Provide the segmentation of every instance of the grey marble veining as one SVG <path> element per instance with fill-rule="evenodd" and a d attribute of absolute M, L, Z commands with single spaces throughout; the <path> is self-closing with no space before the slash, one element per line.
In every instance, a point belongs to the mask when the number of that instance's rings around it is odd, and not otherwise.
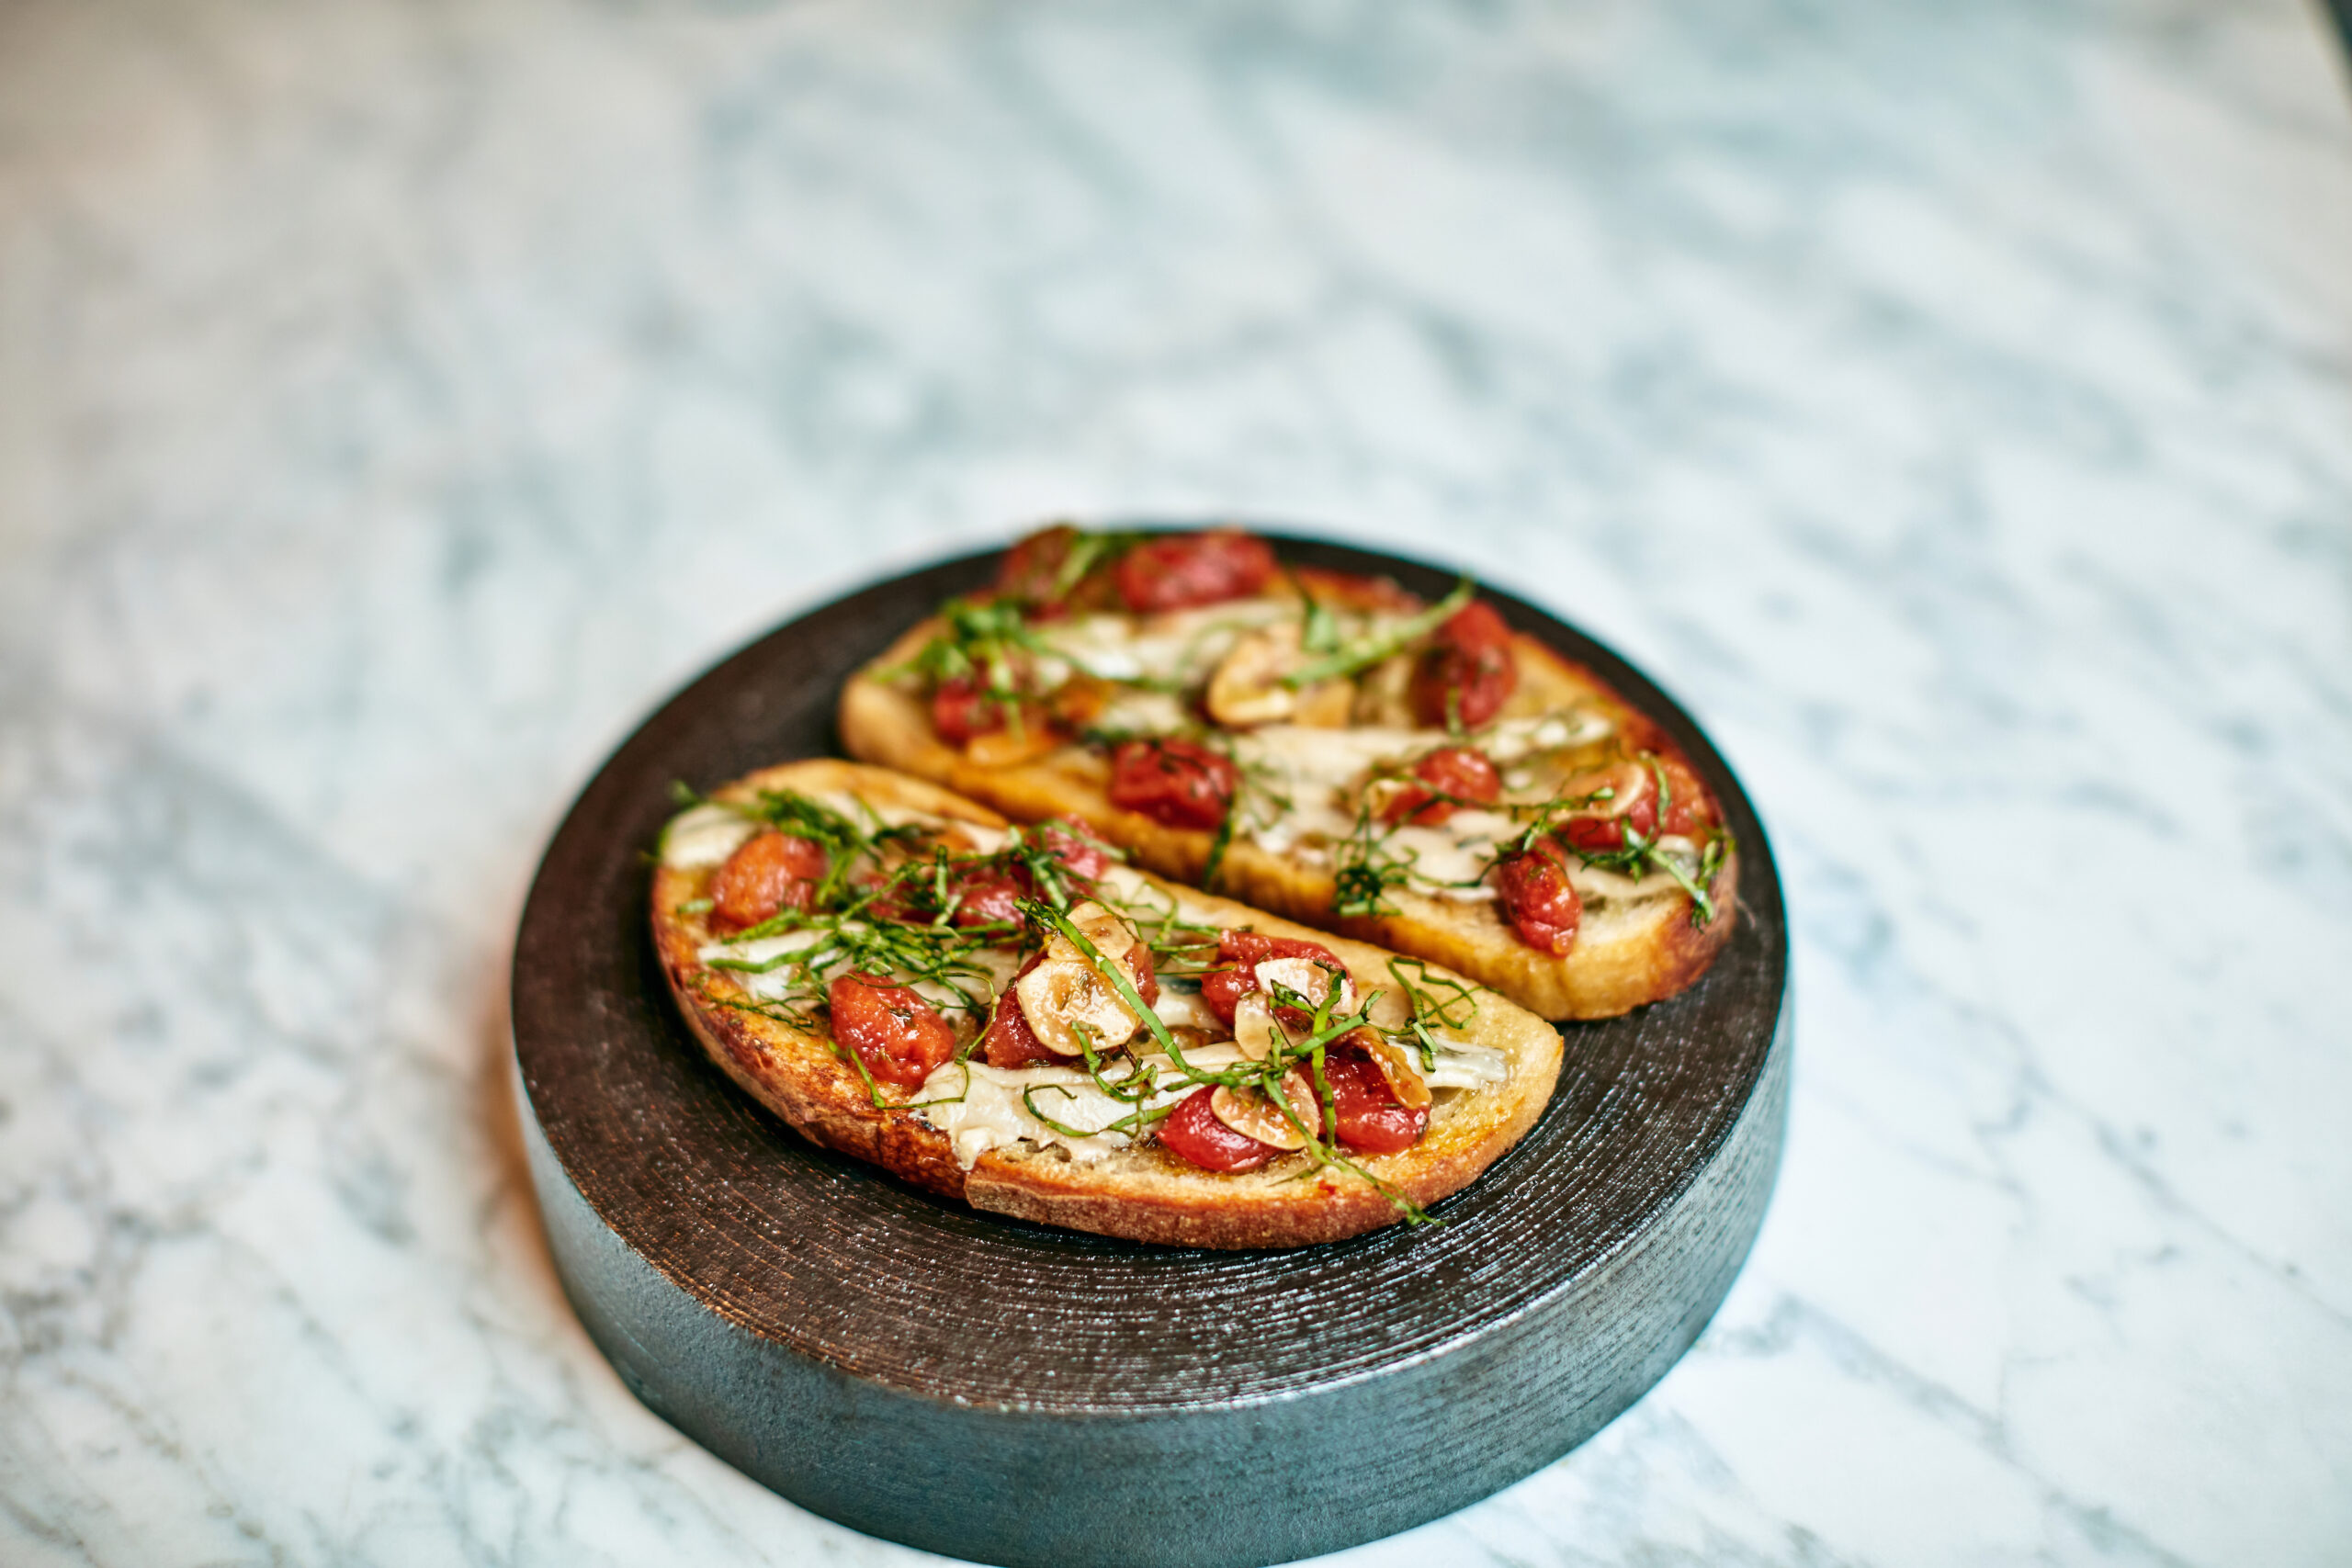
<path fill-rule="evenodd" d="M 2352 948 L 2352 114 L 2320 13 L 2278 0 L 2228 4 L 1606 6 L 360 5 L 320 12 L 207 0 L 12 6 L 0 22 L 0 1548 L 7 1562 L 901 1562 L 916 1556 L 801 1514 L 685 1443 L 626 1395 L 563 1305 L 525 1190 L 502 1061 L 503 963 L 538 844 L 599 758 L 666 690 L 757 629 L 873 574 L 1065 511 L 1272 515 L 1465 564 L 1611 638 L 1685 698 L 1738 765 L 1775 831 L 1795 925 L 1800 1043 L 1789 1162 L 1752 1265 L 1693 1356 L 1593 1444 L 1498 1497 L 1349 1562 L 2324 1564 L 2352 1555 L 2352 1039 L 2341 987 Z"/>

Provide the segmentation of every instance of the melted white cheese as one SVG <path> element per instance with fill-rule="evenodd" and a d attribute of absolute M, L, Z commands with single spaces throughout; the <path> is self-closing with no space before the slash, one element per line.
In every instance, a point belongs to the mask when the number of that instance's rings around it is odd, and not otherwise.
<path fill-rule="evenodd" d="M 761 823 L 732 806 L 708 801 L 679 813 L 665 826 L 658 851 L 662 864 L 680 871 L 720 865 L 761 828 Z M 968 852 L 991 852 L 1004 845 L 1006 832 L 899 805 L 861 805 L 859 798 L 845 791 L 808 791 L 808 798 L 855 823 L 877 822 L 889 827 L 915 825 L 936 832 Z"/>
<path fill-rule="evenodd" d="M 1432 883 L 1464 886 L 1425 886 L 1419 889 L 1437 897 L 1481 902 L 1492 897 L 1483 881 L 1498 842 L 1521 830 L 1522 825 L 1499 818 L 1498 826 L 1488 831 L 1474 826 L 1465 832 L 1460 825 L 1465 816 L 1492 817 L 1490 813 L 1463 813 L 1441 827 L 1402 825 L 1394 829 L 1385 844 L 1392 854 L 1410 860 L 1418 874 Z"/>
<path fill-rule="evenodd" d="M 1187 685 L 1202 683 L 1246 632 L 1297 614 L 1295 606 L 1280 600 L 1247 600 L 1153 615 L 1084 615 L 1035 627 L 1039 638 L 1074 665 L 1106 680 L 1127 681 L 1144 677 Z"/>
<path fill-rule="evenodd" d="M 1165 982 L 1152 1011 L 1170 1029 L 1187 1027 L 1202 1029 L 1212 1032 L 1220 1032 L 1223 1026 L 1196 988 L 1179 988 L 1177 982 Z"/>
<path fill-rule="evenodd" d="M 1002 850 L 1011 840 L 1010 830 L 974 824 L 957 823 L 957 830 L 969 841 L 972 853 L 993 854 Z"/>
<path fill-rule="evenodd" d="M 765 970 L 738 968 L 737 964 L 759 965 L 824 943 L 832 933 L 820 928 L 789 931 L 742 942 L 720 941 L 704 944 L 696 954 L 704 964 L 716 965 L 756 1001 L 776 1001 L 822 992 L 827 984 L 850 967 L 845 955 L 838 955 L 818 966 L 781 964 Z M 951 1018 L 960 1013 L 978 1018 L 990 999 L 1009 983 L 1021 964 L 1021 954 L 1007 946 L 967 949 L 958 957 L 982 973 L 958 975 L 954 985 L 942 980 L 918 978 L 908 982 L 909 988 Z M 850 922 L 844 929 L 855 932 L 859 922 Z"/>
<path fill-rule="evenodd" d="M 705 964 L 721 964 L 720 970 L 756 1000 L 781 1000 L 800 989 L 804 971 L 801 965 L 782 964 L 764 971 L 734 967 L 738 964 L 757 965 L 813 947 L 829 939 L 830 931 L 807 928 L 741 942 L 716 942 L 703 944 L 696 955 Z M 826 965 L 826 975 L 808 978 L 820 981 L 843 966 L 839 964 Z"/>
<path fill-rule="evenodd" d="M 707 802 L 686 809 L 670 820 L 660 840 L 661 863 L 673 869 L 686 870 L 722 864 L 756 829 L 757 825 L 738 811 L 722 805 Z"/>
<path fill-rule="evenodd" d="M 1590 865 L 1570 856 L 1567 868 L 1569 881 L 1586 905 L 1629 902 L 1679 890 L 1679 884 L 1665 871 L 1653 871 L 1636 880 L 1605 869 Z"/>
<path fill-rule="evenodd" d="M 987 852 L 1001 847 L 1007 839 L 1004 830 L 969 823 L 897 803 L 874 803 L 845 790 L 806 791 L 808 797 L 864 828 L 878 822 L 883 827 L 916 827 L 937 836 L 962 851 Z"/>
<path fill-rule="evenodd" d="M 1095 722 L 1104 730 L 1148 735 L 1170 734 L 1186 728 L 1192 721 L 1190 713 L 1178 695 L 1166 692 L 1123 688 L 1104 707 Z"/>
<path fill-rule="evenodd" d="M 1080 1071 L 1054 1066 L 1002 1070 L 977 1061 L 944 1064 L 928 1077 L 913 1104 L 924 1120 L 949 1137 L 959 1165 L 967 1170 L 988 1150 L 1024 1141 L 1044 1146 L 1060 1145 L 1081 1163 L 1093 1163 L 1131 1142 L 1125 1134 L 1102 1130 L 1131 1112 L 1133 1107 L 1102 1092 Z M 1052 1128 L 1030 1113 L 1023 1102 L 1023 1091 L 1031 1092 L 1038 1108 L 1065 1126 L 1082 1130 L 1087 1135 L 1074 1136 Z"/>
<path fill-rule="evenodd" d="M 1107 1094 L 1080 1069 L 1049 1066 L 1006 1069 L 971 1061 L 944 1064 L 932 1074 L 911 1103 L 925 1121 L 949 1136 L 960 1167 L 968 1170 L 988 1150 L 1024 1141 L 1042 1146 L 1061 1145 L 1080 1164 L 1092 1164 L 1133 1142 L 1125 1133 L 1108 1129 L 1133 1113 L 1136 1105 Z M 1155 1055 L 1145 1058 L 1140 1067 L 1164 1087 L 1142 1103 L 1152 1111 L 1174 1104 L 1198 1087 L 1174 1074 L 1170 1057 Z M 1209 1071 L 1232 1065 L 1242 1057 L 1229 1043 L 1186 1053 L 1188 1063 Z M 1030 1112 L 1023 1092 L 1046 1116 L 1078 1134 L 1058 1130 Z"/>
<path fill-rule="evenodd" d="M 1498 765 L 1514 762 L 1537 752 L 1566 746 L 1589 744 L 1610 734 L 1614 723 L 1600 712 L 1585 708 L 1574 708 L 1564 711 L 1507 720 L 1497 724 L 1476 742 Z"/>
<path fill-rule="evenodd" d="M 1408 1043 L 1403 1052 L 1410 1066 L 1431 1089 L 1473 1089 L 1507 1081 L 1510 1076 L 1508 1057 L 1502 1050 L 1437 1035 L 1436 1066 L 1424 1069 L 1419 1049 Z"/>

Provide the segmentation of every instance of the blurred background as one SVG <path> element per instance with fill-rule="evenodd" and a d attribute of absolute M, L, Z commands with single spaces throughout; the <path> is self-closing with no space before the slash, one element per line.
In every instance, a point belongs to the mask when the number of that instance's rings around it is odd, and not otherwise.
<path fill-rule="evenodd" d="M 2330 13 L 2297 0 L 1689 4 L 486 4 L 17 3 L 0 12 L 0 1558 L 11 1562 L 912 1562 L 746 1482 L 636 1405 L 584 1337 L 555 1286 L 518 1159 L 503 1019 L 511 931 L 544 839 L 604 755 L 671 689 L 758 631 L 866 580 L 1067 514 L 1268 518 L 1465 567 L 1612 641 L 1711 728 L 1773 829 L 1794 923 L 1798 1034 L 1791 1146 L 1758 1250 L 1693 1356 L 1591 1445 L 1495 1499 L 1347 1562 L 2323 1564 L 2352 1556 L 2352 1036 L 2340 989 L 2352 943 L 2352 114 Z"/>

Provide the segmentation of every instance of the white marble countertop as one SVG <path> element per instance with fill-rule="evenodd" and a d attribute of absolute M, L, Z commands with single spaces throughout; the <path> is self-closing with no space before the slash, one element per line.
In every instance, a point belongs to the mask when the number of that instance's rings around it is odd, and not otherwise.
<path fill-rule="evenodd" d="M 2315 1564 L 2352 1558 L 2352 113 L 2319 11 L 2283 1 L 2044 5 L 1084 6 L 55 4 L 0 13 L 0 1550 L 8 1563 L 910 1563 L 917 1555 L 802 1514 L 688 1444 L 625 1393 L 559 1295 L 525 1183 L 501 1054 L 507 943 L 542 839 L 602 756 L 666 691 L 758 629 L 868 577 L 1061 512 L 1281 516 L 1467 565 L 1611 638 L 1685 699 L 1742 771 L 1775 833 L 1794 919 L 1799 1045 L 1789 1158 L 1755 1257 L 1696 1351 L 1593 1443 L 1495 1499 L 1347 1562 Z"/>

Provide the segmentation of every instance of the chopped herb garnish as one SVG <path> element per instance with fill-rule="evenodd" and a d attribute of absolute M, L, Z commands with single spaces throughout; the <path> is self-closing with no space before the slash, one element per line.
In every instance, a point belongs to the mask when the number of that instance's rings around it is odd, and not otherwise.
<path fill-rule="evenodd" d="M 1312 655 L 1327 655 L 1339 651 L 1343 640 L 1342 628 L 1338 617 L 1310 592 L 1299 579 L 1293 575 L 1291 581 L 1304 605 L 1304 616 L 1301 633 L 1302 652 Z"/>
<path fill-rule="evenodd" d="M 1712 882 L 1736 844 L 1729 827 L 1716 827 L 1701 851 L 1695 873 L 1683 867 L 1676 854 L 1662 848 L 1663 822 L 1674 796 L 1662 761 L 1655 753 L 1645 753 L 1640 760 L 1651 772 L 1658 797 L 1653 831 L 1645 836 L 1621 817 L 1621 844 L 1610 850 L 1584 849 L 1561 840 L 1563 848 L 1590 866 L 1636 880 L 1654 871 L 1667 875 L 1692 900 L 1691 925 L 1702 928 L 1713 922 L 1716 908 L 1712 895 Z M 1572 812 L 1615 798 L 1613 788 L 1604 786 L 1585 795 L 1556 797 L 1528 809 L 1533 813 L 1528 826 L 1501 852 L 1527 852 L 1542 836 L 1554 832 L 1559 821 Z"/>
<path fill-rule="evenodd" d="M 1408 852 L 1400 856 L 1389 848 L 1388 840 L 1394 830 L 1377 825 L 1368 800 L 1359 805 L 1355 825 L 1349 837 L 1333 847 L 1334 880 L 1333 913 L 1345 917 L 1368 918 L 1393 916 L 1399 912 L 1387 897 L 1391 890 L 1412 882 L 1416 857 Z"/>
<path fill-rule="evenodd" d="M 1342 642 L 1329 652 L 1310 660 L 1283 677 L 1282 684 L 1296 689 L 1324 681 L 1351 675 L 1382 662 L 1435 631 L 1473 599 L 1476 588 L 1465 577 L 1442 600 L 1414 615 L 1376 628 Z"/>
<path fill-rule="evenodd" d="M 1065 599 L 1099 567 L 1107 564 L 1125 554 L 1145 536 L 1132 531 L 1080 531 L 1075 533 L 1057 573 L 1048 598 L 1049 603 Z"/>

